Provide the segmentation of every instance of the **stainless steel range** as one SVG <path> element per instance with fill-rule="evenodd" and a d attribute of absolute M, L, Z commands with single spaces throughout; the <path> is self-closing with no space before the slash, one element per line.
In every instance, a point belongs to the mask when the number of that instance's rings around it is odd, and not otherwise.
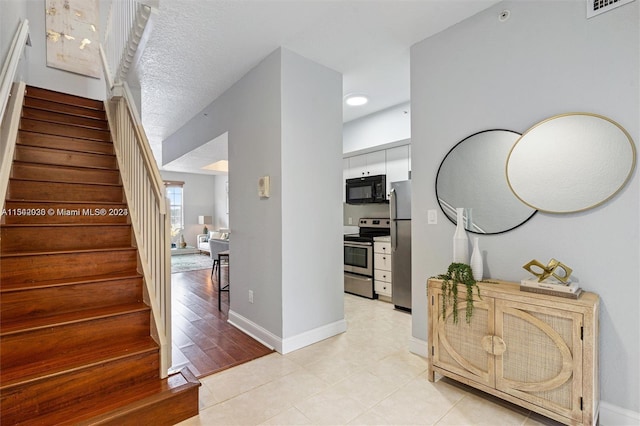
<path fill-rule="evenodd" d="M 373 277 L 374 275 L 373 237 L 380 236 L 390 235 L 390 218 L 361 218 L 358 223 L 359 229 L 359 233 L 355 234 L 344 234 L 344 287 L 346 292 L 373 299 L 375 297 Z"/>

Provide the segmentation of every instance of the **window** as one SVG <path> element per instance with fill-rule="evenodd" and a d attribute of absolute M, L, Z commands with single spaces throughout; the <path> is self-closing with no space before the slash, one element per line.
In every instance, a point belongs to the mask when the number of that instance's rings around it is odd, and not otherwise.
<path fill-rule="evenodd" d="M 174 234 L 180 231 L 184 228 L 183 187 L 184 183 L 182 182 L 165 181 L 166 191 L 166 195 L 169 200 L 170 208 L 170 219 L 172 234 Z"/>

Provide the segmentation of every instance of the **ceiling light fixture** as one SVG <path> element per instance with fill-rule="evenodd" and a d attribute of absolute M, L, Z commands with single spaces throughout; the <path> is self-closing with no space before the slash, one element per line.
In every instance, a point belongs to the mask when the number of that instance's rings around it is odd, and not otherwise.
<path fill-rule="evenodd" d="M 366 104 L 368 101 L 368 97 L 364 95 L 360 94 L 350 94 L 345 96 L 345 103 L 350 106 L 360 106 Z"/>

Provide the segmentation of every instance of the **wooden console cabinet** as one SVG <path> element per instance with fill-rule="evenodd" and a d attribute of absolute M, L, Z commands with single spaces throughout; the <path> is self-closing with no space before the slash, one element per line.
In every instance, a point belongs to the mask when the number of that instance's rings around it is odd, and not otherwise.
<path fill-rule="evenodd" d="M 454 325 L 451 306 L 447 305 L 447 319 L 442 318 L 442 293 L 440 280 L 430 279 L 427 283 L 429 351 L 429 380 L 434 381 L 436 372 L 563 423 L 573 425 L 597 425 L 599 402 L 598 362 L 598 332 L 599 298 L 595 293 L 583 292 L 577 300 L 520 291 L 518 283 L 492 281 L 479 283 L 481 300 L 475 297 L 473 316 L 469 325 L 465 321 L 466 292 L 463 285 L 459 287 L 459 323 Z"/>

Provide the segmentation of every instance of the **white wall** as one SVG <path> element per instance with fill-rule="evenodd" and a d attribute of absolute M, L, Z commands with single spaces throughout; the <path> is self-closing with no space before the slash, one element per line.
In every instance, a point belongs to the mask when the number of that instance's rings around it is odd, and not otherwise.
<path fill-rule="evenodd" d="M 19 23 L 27 17 L 26 5 L 24 0 L 2 0 L 0 3 L 0 63 L 4 63 L 6 59 L 12 40 L 18 28 Z"/>
<path fill-rule="evenodd" d="M 440 214 L 438 225 L 427 225 L 427 209 L 439 209 L 435 196 L 434 181 L 440 161 L 452 146 L 463 138 L 480 130 L 502 128 L 523 132 L 540 120 L 563 112 L 584 111 L 605 115 L 625 127 L 637 144 L 640 140 L 639 73 L 639 1 L 634 2 L 589 20 L 585 19 L 585 4 L 581 1 L 546 2 L 534 1 L 510 1 L 501 3 L 412 47 L 411 65 L 413 205 L 413 324 L 414 350 L 420 352 L 419 343 L 427 340 L 425 286 L 428 278 L 444 271 L 451 261 L 453 225 Z M 600 375 L 603 406 L 616 406 L 636 413 L 640 411 L 640 375 L 638 357 L 640 350 L 640 309 L 639 179 L 637 170 L 623 191 L 603 206 L 581 213 L 561 215 L 539 213 L 523 226 L 505 234 L 480 237 L 480 244 L 486 252 L 487 277 L 518 281 L 525 273 L 521 266 L 533 258 L 545 262 L 553 257 L 569 265 L 583 288 L 601 296 L 600 333 Z M 511 9 L 511 18 L 500 23 L 496 17 L 502 9 Z"/>
<path fill-rule="evenodd" d="M 0 67 L 7 60 L 7 56 L 20 22 L 27 18 L 27 12 L 26 3 L 22 0 L 0 0 Z M 27 45 L 23 51 L 19 65 L 15 76 L 14 81 L 26 81 L 27 75 L 26 59 L 27 51 L 30 49 Z"/>
<path fill-rule="evenodd" d="M 343 153 L 347 153 L 377 146 L 392 142 L 409 139 L 411 136 L 411 121 L 410 106 L 408 102 L 350 121 L 344 124 L 343 135 Z"/>
<path fill-rule="evenodd" d="M 105 85 L 102 79 L 87 77 L 46 66 L 45 1 L 43 0 L 26 0 L 26 17 L 29 21 L 30 27 L 30 34 L 32 46 L 26 49 L 26 54 L 28 70 L 26 83 L 34 86 L 90 98 L 101 100 L 105 98 Z M 105 5 L 101 1 L 100 6 L 101 23 L 104 21 L 104 16 L 107 12 Z M 0 0 L 3 7 L 5 0 Z M 104 30 L 99 27 L 100 32 Z"/>
<path fill-rule="evenodd" d="M 343 320 L 342 287 L 332 282 L 330 276 L 342 283 L 340 182 L 342 171 L 340 139 L 341 123 L 341 79 L 337 73 L 321 67 L 280 48 L 267 57 L 239 81 L 182 128 L 163 142 L 163 164 L 168 162 L 228 131 L 229 135 L 229 179 L 232 268 L 232 279 L 230 321 L 282 351 L 302 341 L 310 343 L 323 337 L 320 332 Z M 271 179 L 271 198 L 259 199 L 257 191 L 257 179 L 267 174 Z M 317 197 L 308 197 L 298 190 L 308 188 L 309 178 L 326 186 Z M 306 219 L 319 221 L 322 225 L 306 227 L 302 238 L 301 223 Z M 315 256 L 317 246 L 328 248 L 328 256 Z M 248 290 L 254 291 L 254 304 L 248 301 Z M 306 265 L 302 273 L 298 265 Z M 314 107 L 316 102 L 324 111 Z M 338 98 L 331 103 L 332 95 Z M 302 98 L 303 93 L 311 97 Z"/>
<path fill-rule="evenodd" d="M 343 277 L 342 222 L 342 75 L 291 52 L 282 49 L 282 232 L 283 334 L 285 341 L 308 331 L 341 321 L 344 317 L 343 299 L 344 295 Z M 295 343 L 287 345 L 295 347 Z"/>
<path fill-rule="evenodd" d="M 215 188 L 215 181 L 214 176 L 210 175 L 184 173 L 161 171 L 162 180 L 184 181 L 183 193 L 184 235 L 187 244 L 194 247 L 197 245 L 196 238 L 197 234 L 202 233 L 204 225 L 198 225 L 198 216 L 203 215 L 213 216 L 216 201 Z M 214 228 L 210 225 L 207 227 L 211 230 Z"/>

